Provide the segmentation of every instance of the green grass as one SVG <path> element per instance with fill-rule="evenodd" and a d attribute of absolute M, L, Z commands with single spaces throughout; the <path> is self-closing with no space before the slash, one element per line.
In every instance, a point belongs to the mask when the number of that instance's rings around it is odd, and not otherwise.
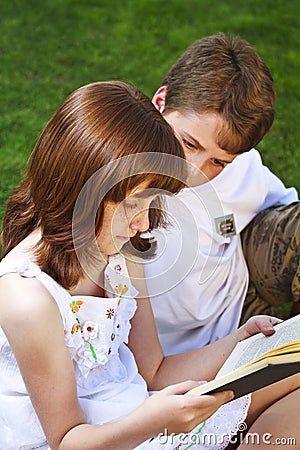
<path fill-rule="evenodd" d="M 151 96 L 159 85 L 164 73 L 191 42 L 206 35 L 222 31 L 238 34 L 249 41 L 268 64 L 273 74 L 277 91 L 277 117 L 272 129 L 259 146 L 266 164 L 289 186 L 293 185 L 300 189 L 299 156 L 300 128 L 297 123 L 300 103 L 300 21 L 298 0 L 249 0 L 242 2 L 238 0 L 89 0 L 85 1 L 73 0 L 2 0 L 0 6 L 0 96 L 1 112 L 0 155 L 1 174 L 0 181 L 0 221 L 2 219 L 7 197 L 20 180 L 27 160 L 39 133 L 51 115 L 69 93 L 79 86 L 96 80 L 119 79 L 132 83 Z"/>

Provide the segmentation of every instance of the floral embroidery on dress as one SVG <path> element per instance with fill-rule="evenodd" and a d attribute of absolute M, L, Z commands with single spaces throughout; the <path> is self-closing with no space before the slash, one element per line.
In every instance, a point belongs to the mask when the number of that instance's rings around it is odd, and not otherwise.
<path fill-rule="evenodd" d="M 82 333 L 85 340 L 89 340 L 90 339 L 92 340 L 97 338 L 98 334 L 98 324 L 90 320 L 89 320 L 85 322 L 82 327 Z"/>
<path fill-rule="evenodd" d="M 77 384 L 84 386 L 88 384 L 99 384 L 99 375 L 101 371 L 101 377 L 107 381 L 111 380 L 112 367 L 117 374 L 118 380 L 123 380 L 126 375 L 126 371 L 120 359 L 119 352 L 120 345 L 128 342 L 128 336 L 131 325 L 130 320 L 136 309 L 136 303 L 133 297 L 137 291 L 131 285 L 124 261 L 119 263 L 120 257 L 112 258 L 105 271 L 105 289 L 110 296 L 103 298 L 90 296 L 74 297 L 67 303 L 69 311 L 70 321 L 68 325 L 69 334 L 71 338 L 68 345 L 74 353 L 73 357 L 75 370 L 79 374 L 80 380 Z"/>
<path fill-rule="evenodd" d="M 80 325 L 79 323 L 75 323 L 72 327 L 71 332 L 72 335 L 76 333 L 80 330 Z"/>
<path fill-rule="evenodd" d="M 79 312 L 81 306 L 84 302 L 80 300 L 74 300 L 70 303 L 70 307 L 73 313 L 75 313 Z"/>
<path fill-rule="evenodd" d="M 121 297 L 128 291 L 128 287 L 124 284 L 124 285 L 120 283 L 114 288 L 115 293 L 119 295 Z"/>
<path fill-rule="evenodd" d="M 124 284 L 124 285 L 120 283 L 114 288 L 115 293 L 118 295 L 119 295 L 118 306 L 119 306 L 121 301 L 122 295 L 123 295 L 128 291 L 128 287 Z"/>
<path fill-rule="evenodd" d="M 84 342 L 88 344 L 90 350 L 93 358 L 96 362 L 97 360 L 97 355 L 93 346 L 90 340 L 92 340 L 96 338 L 98 334 L 98 325 L 95 323 L 89 320 L 87 321 L 83 324 L 81 324 L 80 320 L 77 316 L 76 318 L 76 322 L 73 326 L 71 330 L 71 334 L 74 334 L 78 332 L 81 332 L 81 336 Z"/>
<path fill-rule="evenodd" d="M 76 316 L 76 323 L 72 326 L 71 335 L 81 331 L 81 336 L 84 342 L 88 344 L 94 360 L 97 361 L 97 356 L 94 348 L 90 340 L 95 339 L 98 334 L 98 326 L 96 323 L 89 320 L 82 324 L 79 318 Z M 81 306 L 85 303 L 81 300 L 73 300 L 69 305 L 73 314 L 78 313 Z"/>
<path fill-rule="evenodd" d="M 106 315 L 108 319 L 112 319 L 113 318 L 115 313 L 114 308 L 111 308 L 107 309 Z"/>
<path fill-rule="evenodd" d="M 116 264 L 114 267 L 115 272 L 120 273 L 121 273 L 122 269 L 121 265 L 120 264 Z"/>

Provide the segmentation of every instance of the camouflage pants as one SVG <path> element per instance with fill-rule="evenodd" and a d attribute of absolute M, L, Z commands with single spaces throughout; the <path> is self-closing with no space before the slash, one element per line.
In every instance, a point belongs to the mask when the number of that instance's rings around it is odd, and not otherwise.
<path fill-rule="evenodd" d="M 251 316 L 257 314 L 268 314 L 283 318 L 300 312 L 300 268 L 299 264 L 300 258 L 300 203 L 296 202 L 289 205 L 269 208 L 257 215 L 242 233 L 242 244 L 250 275 L 250 282 L 243 309 L 241 323 L 245 322 Z"/>

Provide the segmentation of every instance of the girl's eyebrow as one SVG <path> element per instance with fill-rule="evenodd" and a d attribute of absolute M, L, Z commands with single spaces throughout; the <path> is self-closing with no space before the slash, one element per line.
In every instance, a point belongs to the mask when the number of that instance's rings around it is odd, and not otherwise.
<path fill-rule="evenodd" d="M 146 188 L 142 190 L 141 190 L 130 195 L 126 198 L 132 198 L 130 199 L 139 198 L 145 198 L 153 196 L 157 196 L 162 193 L 157 191 L 161 191 L 160 189 L 156 188 Z"/>

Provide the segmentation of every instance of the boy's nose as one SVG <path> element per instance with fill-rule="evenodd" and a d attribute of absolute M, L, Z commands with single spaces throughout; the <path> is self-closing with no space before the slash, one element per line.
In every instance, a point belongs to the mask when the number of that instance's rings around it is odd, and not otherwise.
<path fill-rule="evenodd" d="M 205 154 L 202 153 L 204 152 L 199 152 L 195 154 L 190 155 L 192 154 L 187 155 L 186 153 L 186 158 L 188 162 L 198 169 L 198 171 L 207 176 L 207 173 L 208 159 Z M 196 171 L 194 171 L 191 166 L 191 171 L 194 176 L 195 172 Z"/>
<path fill-rule="evenodd" d="M 195 166 L 200 170 L 203 170 L 205 167 L 207 163 L 207 158 L 203 151 L 202 153 L 201 151 L 190 154 L 192 153 L 187 154 L 186 152 L 186 157 L 187 161 Z"/>

